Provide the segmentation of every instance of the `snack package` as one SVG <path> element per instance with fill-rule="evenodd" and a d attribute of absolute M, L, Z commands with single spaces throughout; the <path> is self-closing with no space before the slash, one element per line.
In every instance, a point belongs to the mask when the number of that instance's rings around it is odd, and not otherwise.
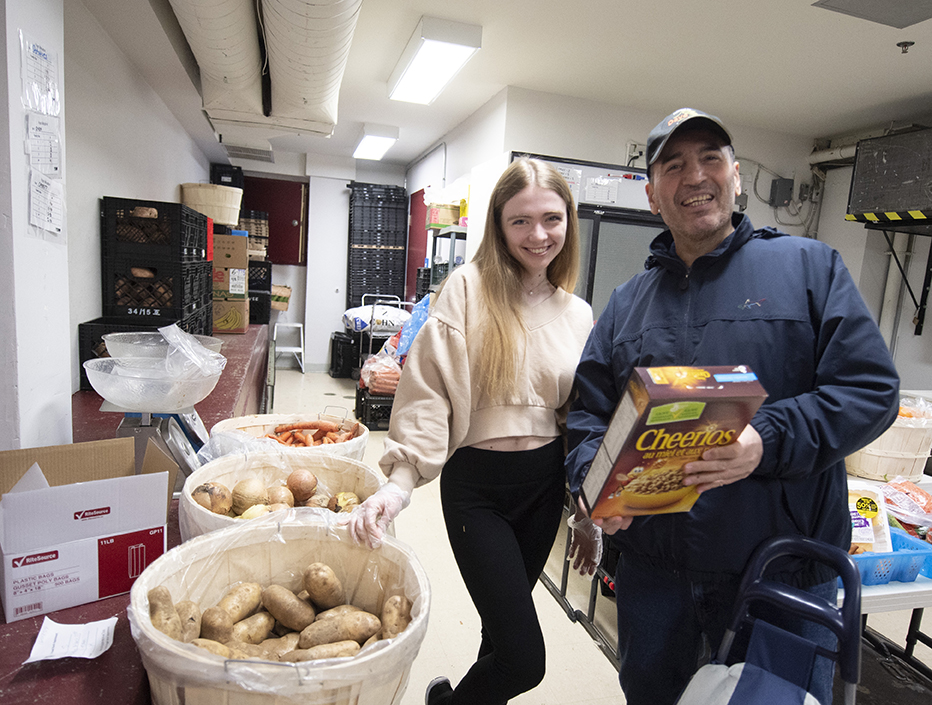
<path fill-rule="evenodd" d="M 889 525 L 887 521 L 887 506 L 883 492 L 875 485 L 848 477 L 848 502 L 852 525 L 851 554 L 857 554 L 867 552 L 882 553 L 893 551 Z"/>
<path fill-rule="evenodd" d="M 928 527 L 932 527 L 932 494 L 899 475 L 893 480 L 881 486 L 881 490 L 886 500 L 889 511 L 901 521 L 910 524 Z"/>

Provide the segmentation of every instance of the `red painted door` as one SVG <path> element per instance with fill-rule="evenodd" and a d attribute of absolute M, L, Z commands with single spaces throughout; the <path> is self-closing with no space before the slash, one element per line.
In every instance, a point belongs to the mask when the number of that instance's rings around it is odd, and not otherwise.
<path fill-rule="evenodd" d="M 269 220 L 269 239 L 267 259 L 275 264 L 305 265 L 307 254 L 306 242 L 308 189 L 306 183 L 294 181 L 260 177 L 244 176 L 244 191 L 241 209 L 267 212 Z"/>

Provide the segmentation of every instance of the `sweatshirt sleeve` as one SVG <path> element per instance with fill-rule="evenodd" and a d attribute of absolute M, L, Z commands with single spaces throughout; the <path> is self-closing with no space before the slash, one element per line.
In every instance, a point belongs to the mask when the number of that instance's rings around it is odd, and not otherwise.
<path fill-rule="evenodd" d="M 396 392 L 380 467 L 389 478 L 397 465 L 404 464 L 414 468 L 418 476 L 417 487 L 438 477 L 443 466 L 465 437 L 469 426 L 471 399 L 470 369 L 465 337 L 462 327 L 443 313 L 456 308 L 458 292 L 447 286 L 443 295 L 449 297 L 443 306 L 437 301 L 437 308 L 418 333 L 408 354 Z"/>

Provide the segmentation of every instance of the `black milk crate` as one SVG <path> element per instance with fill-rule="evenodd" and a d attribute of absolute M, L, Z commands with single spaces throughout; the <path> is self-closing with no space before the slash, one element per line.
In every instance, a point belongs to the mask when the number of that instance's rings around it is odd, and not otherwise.
<path fill-rule="evenodd" d="M 78 325 L 80 373 L 80 390 L 92 390 L 93 388 L 88 379 L 83 364 L 87 360 L 110 356 L 103 340 L 104 334 L 128 332 L 155 332 L 159 327 L 176 323 L 183 330 L 194 335 L 212 335 L 212 307 L 209 306 L 180 321 L 164 321 L 157 323 L 134 323 L 121 318 L 101 317 Z"/>
<path fill-rule="evenodd" d="M 247 285 L 250 292 L 254 291 L 271 292 L 272 268 L 272 263 L 266 261 L 250 260 L 248 264 L 248 280 Z"/>
<path fill-rule="evenodd" d="M 102 251 L 103 257 L 137 256 L 177 260 L 183 262 L 199 262 L 207 260 L 207 217 L 183 204 L 111 197 L 103 197 L 100 201 Z"/>
<path fill-rule="evenodd" d="M 362 296 L 374 294 L 397 297 L 401 300 L 404 296 L 404 277 L 390 279 L 384 279 L 369 281 L 349 282 L 347 294 L 347 308 L 353 308 L 362 305 Z M 372 297 L 366 297 L 367 304 L 372 301 Z"/>
<path fill-rule="evenodd" d="M 348 332 L 337 331 L 331 334 L 330 360 L 329 375 L 333 378 L 353 378 L 353 372 L 358 363 L 359 357 L 358 350 L 359 350 L 357 338 Z"/>
<path fill-rule="evenodd" d="M 210 183 L 213 184 L 244 189 L 244 175 L 241 167 L 217 163 L 211 163 L 210 168 Z"/>
<path fill-rule="evenodd" d="M 406 251 L 404 247 L 377 247 L 351 246 L 349 250 L 349 272 L 351 277 L 358 275 L 371 274 L 392 274 L 399 273 L 404 274 L 406 266 Z"/>
<path fill-rule="evenodd" d="M 174 321 L 184 319 L 210 304 L 212 293 L 212 264 L 206 261 L 191 263 L 135 257 L 104 257 L 102 264 L 102 290 L 103 314 L 107 317 L 117 317 L 141 322 L 150 321 L 161 325 L 163 321 Z"/>
<path fill-rule="evenodd" d="M 359 245 L 364 246 L 374 246 L 397 247 L 404 248 L 407 244 L 407 236 L 408 234 L 406 229 L 385 229 L 369 228 L 357 229 L 351 224 L 349 234 L 349 243 L 351 247 Z"/>
<path fill-rule="evenodd" d="M 371 394 L 367 389 L 357 388 L 355 415 L 360 422 L 371 430 L 378 431 L 388 430 L 394 396 L 376 395 Z"/>
<path fill-rule="evenodd" d="M 404 187 L 389 185 L 365 183 L 352 181 L 348 185 L 351 191 L 350 198 L 350 204 L 361 202 L 371 202 L 391 204 L 400 202 L 406 203 L 407 199 L 407 195 Z"/>
<path fill-rule="evenodd" d="M 249 320 L 250 324 L 269 324 L 271 316 L 271 291 L 255 291 L 250 288 L 249 295 Z"/>

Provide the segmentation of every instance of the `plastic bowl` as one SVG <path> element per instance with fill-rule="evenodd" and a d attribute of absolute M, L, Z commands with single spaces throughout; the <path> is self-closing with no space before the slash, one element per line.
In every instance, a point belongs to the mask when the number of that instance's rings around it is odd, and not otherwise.
<path fill-rule="evenodd" d="M 165 357 L 169 349 L 169 344 L 160 332 L 127 332 L 109 333 L 102 336 L 110 356 L 116 358 L 142 357 L 151 358 L 158 358 Z M 202 335 L 193 336 L 205 347 L 214 352 L 220 352 L 223 341 L 218 338 Z"/>
<path fill-rule="evenodd" d="M 191 408 L 210 394 L 218 382 L 220 375 L 191 379 L 168 379 L 164 377 L 164 359 L 148 357 L 130 357 L 116 358 L 112 357 L 87 360 L 84 364 L 88 379 L 95 391 L 108 402 L 128 411 L 160 413 L 169 413 Z"/>

